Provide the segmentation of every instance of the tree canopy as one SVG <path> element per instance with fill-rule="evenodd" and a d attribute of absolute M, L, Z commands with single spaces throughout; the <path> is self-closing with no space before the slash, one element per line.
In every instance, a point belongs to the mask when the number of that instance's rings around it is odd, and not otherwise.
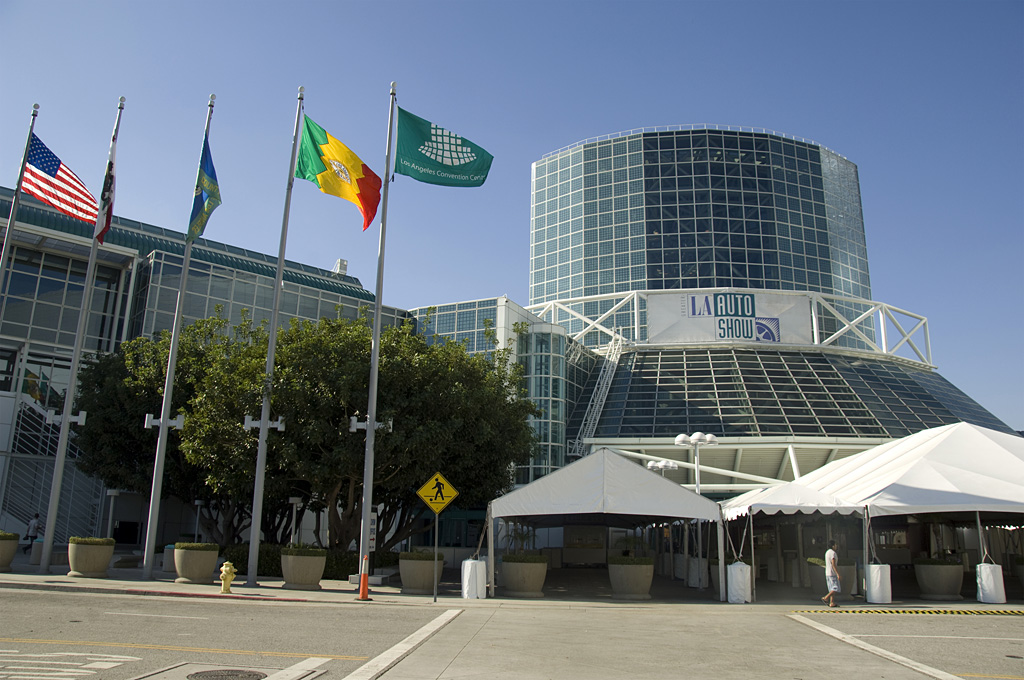
<path fill-rule="evenodd" d="M 521 367 L 511 360 L 511 347 L 471 356 L 460 343 L 429 340 L 408 324 L 383 330 L 381 342 L 377 419 L 392 429 L 378 429 L 375 441 L 374 505 L 378 507 L 378 550 L 387 549 L 410 535 L 425 507 L 416 496 L 417 489 L 439 469 L 460 492 L 460 506 L 480 505 L 512 486 L 512 468 L 529 460 L 534 440 L 528 419 L 537 409 L 525 396 Z M 307 509 L 328 511 L 328 546 L 346 548 L 359 534 L 366 432 L 349 432 L 351 417 L 366 421 L 371 335 L 367 319 L 322 319 L 317 322 L 293 320 L 279 336 L 272 387 L 271 418 L 283 418 L 286 430 L 269 434 L 263 525 L 269 541 L 288 534 L 289 496 L 301 496 Z M 168 440 L 165 493 L 190 503 L 194 498 L 213 501 L 219 523 L 208 510 L 203 517 L 204 528 L 222 544 L 231 543 L 248 524 L 259 430 L 243 428 L 244 416 L 260 413 L 267 348 L 266 329 L 245 319 L 235 327 L 216 317 L 185 327 L 179 346 L 172 413 L 185 413 L 185 428 Z M 111 486 L 149 494 L 157 432 L 141 428 L 145 413 L 159 413 L 169 345 L 168 333 L 155 340 L 136 339 L 83 367 L 79 406 L 90 413 L 77 441 L 84 452 L 78 465 Z"/>

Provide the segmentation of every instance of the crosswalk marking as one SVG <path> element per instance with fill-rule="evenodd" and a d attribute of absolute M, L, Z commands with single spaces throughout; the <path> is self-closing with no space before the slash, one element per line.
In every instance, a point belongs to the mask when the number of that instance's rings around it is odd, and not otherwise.
<path fill-rule="evenodd" d="M 142 660 L 133 656 L 65 652 L 49 653 L 27 653 L 6 649 L 0 651 L 0 679 L 17 680 L 27 678 L 44 678 L 56 680 L 80 680 L 98 675 L 99 671 L 109 670 L 128 662 Z"/>

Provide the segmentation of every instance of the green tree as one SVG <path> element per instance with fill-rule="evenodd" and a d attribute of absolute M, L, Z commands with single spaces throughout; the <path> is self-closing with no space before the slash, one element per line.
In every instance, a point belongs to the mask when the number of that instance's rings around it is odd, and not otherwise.
<path fill-rule="evenodd" d="M 375 448 L 374 504 L 381 506 L 379 525 L 394 532 L 377 547 L 383 551 L 410 535 L 425 509 L 415 492 L 438 469 L 460 490 L 459 504 L 465 507 L 484 503 L 511 486 L 513 466 L 528 461 L 534 443 L 528 419 L 538 411 L 524 396 L 521 367 L 511 361 L 510 347 L 471 356 L 462 343 L 430 342 L 407 325 L 385 329 L 381 340 L 378 421 L 393 424 L 393 431 L 378 430 Z M 300 496 L 309 510 L 327 510 L 328 546 L 346 548 L 360 533 L 365 431 L 349 432 L 350 418 L 366 414 L 371 336 L 367 319 L 325 319 L 315 322 L 293 320 L 279 336 L 272 389 L 271 417 L 285 420 L 284 432 L 271 431 L 268 439 L 263 522 L 267 540 L 284 542 L 290 522 L 289 496 Z M 172 413 L 185 413 L 185 429 L 168 439 L 164 492 L 187 502 L 198 499 L 210 502 L 200 519 L 207 534 L 223 545 L 234 542 L 249 523 L 259 431 L 243 427 L 244 416 L 261 412 L 268 334 L 246 317 L 235 327 L 219 316 L 186 326 L 180 339 Z M 111 486 L 149 494 L 157 431 L 142 429 L 144 414 L 159 412 L 169 347 L 168 333 L 156 340 L 138 339 L 123 345 L 117 353 L 98 358 L 83 373 L 80 407 L 90 412 L 79 441 L 85 452 L 79 464 Z"/>
<path fill-rule="evenodd" d="M 220 315 L 185 326 L 180 336 L 171 413 L 185 413 L 185 429 L 168 437 L 162 496 L 176 498 L 187 504 L 200 499 L 207 503 L 199 512 L 204 532 L 223 546 L 236 540 L 248 525 L 253 485 L 243 492 L 244 484 L 223 482 L 228 470 L 215 477 L 202 465 L 210 458 L 196 452 L 190 461 L 186 435 L 193 431 L 210 446 L 214 446 L 214 436 L 210 434 L 208 406 L 223 401 L 213 395 L 217 381 L 237 355 L 262 351 L 265 363 L 266 337 L 246 319 L 234 329 Z M 158 429 L 143 428 L 145 414 L 160 414 L 171 335 L 165 331 L 158 339 L 138 338 L 124 344 L 114 353 L 94 357 L 81 369 L 78 408 L 89 412 L 85 425 L 79 428 L 77 442 L 82 451 L 78 464 L 83 471 L 99 478 L 108 486 L 150 496 Z M 235 388 L 224 401 L 222 415 L 227 419 L 233 406 L 244 408 L 242 380 L 233 380 Z M 237 430 L 242 430 L 242 416 L 237 419 Z M 257 347 L 262 336 L 262 349 Z"/>
<path fill-rule="evenodd" d="M 460 491 L 460 504 L 467 506 L 483 503 L 511 486 L 511 467 L 528 460 L 534 441 L 527 417 L 537 412 L 521 387 L 521 368 L 511 362 L 508 348 L 486 355 L 470 355 L 462 344 L 449 342 L 430 343 L 408 324 L 382 331 L 378 399 L 378 422 L 391 424 L 392 430 L 378 430 L 375 442 L 374 504 L 383 506 L 377 519 L 382 531 L 394 530 L 389 539 L 380 534 L 379 550 L 386 550 L 409 535 L 425 508 L 415 492 L 439 468 Z M 366 413 L 371 335 L 366 320 L 322 319 L 318 323 L 294 322 L 282 336 L 277 356 L 280 362 L 274 393 L 274 412 L 284 417 L 288 428 L 280 437 L 282 465 L 285 473 L 308 485 L 311 497 L 323 503 L 328 512 L 328 545 L 344 548 L 359 536 L 365 444 L 365 432 L 349 433 L 349 419 Z"/>

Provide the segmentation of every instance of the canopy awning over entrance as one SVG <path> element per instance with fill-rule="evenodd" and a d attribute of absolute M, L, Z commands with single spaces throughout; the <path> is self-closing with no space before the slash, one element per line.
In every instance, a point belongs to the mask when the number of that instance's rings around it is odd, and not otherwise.
<path fill-rule="evenodd" d="M 718 504 L 691 491 L 607 449 L 603 448 L 565 467 L 491 502 L 491 516 L 496 519 L 514 517 L 519 521 L 538 527 L 591 524 L 628 528 L 652 522 L 694 518 L 718 522 L 721 516 Z"/>
<path fill-rule="evenodd" d="M 991 512 L 1024 513 L 1024 438 L 965 423 L 958 423 L 927 430 L 881 445 L 824 466 L 790 483 L 744 494 L 723 503 L 723 514 L 727 520 L 751 513 L 850 513 L 867 509 L 871 516 L 953 512 Z"/>

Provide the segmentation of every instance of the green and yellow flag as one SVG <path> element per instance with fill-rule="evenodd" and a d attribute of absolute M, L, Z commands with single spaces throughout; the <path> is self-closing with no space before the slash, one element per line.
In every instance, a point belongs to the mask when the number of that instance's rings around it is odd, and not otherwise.
<path fill-rule="evenodd" d="M 364 218 L 364 231 L 368 228 L 375 216 L 380 200 L 382 181 L 357 155 L 305 115 L 304 124 L 297 162 L 295 177 L 309 180 L 318 186 L 322 192 L 349 200 L 359 208 Z"/>

